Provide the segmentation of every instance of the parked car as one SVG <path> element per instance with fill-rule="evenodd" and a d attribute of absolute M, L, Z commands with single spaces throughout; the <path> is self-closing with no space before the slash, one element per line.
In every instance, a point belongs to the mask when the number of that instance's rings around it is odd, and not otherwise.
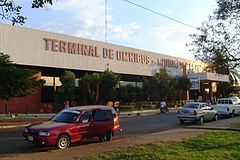
<path fill-rule="evenodd" d="M 229 97 L 231 98 L 222 98 L 218 99 L 216 104 L 214 108 L 216 111 L 217 109 L 218 114 L 221 116 L 225 116 L 234 117 L 235 115 L 239 115 L 240 113 L 240 102 L 238 98 L 234 97 Z"/>
<path fill-rule="evenodd" d="M 210 107 L 208 103 L 197 102 L 194 102 L 190 103 L 186 103 L 182 108 L 177 111 L 177 116 L 181 124 L 182 124 L 186 121 L 198 121 L 202 124 L 205 120 L 216 120 L 218 119 L 218 115 L 216 110 L 215 110 L 211 107 Z"/>
<path fill-rule="evenodd" d="M 98 137 L 99 141 L 110 141 L 115 132 L 121 131 L 119 123 L 119 119 L 117 114 L 113 108 L 108 106 L 84 106 L 80 107 L 74 107 L 67 109 L 63 110 L 57 114 L 49 121 L 41 124 L 33 125 L 26 127 L 23 133 L 24 139 L 35 144 L 39 144 L 47 146 L 51 146 L 55 145 L 59 149 L 67 148 L 71 143 L 80 141 L 84 139 L 94 137 Z"/>

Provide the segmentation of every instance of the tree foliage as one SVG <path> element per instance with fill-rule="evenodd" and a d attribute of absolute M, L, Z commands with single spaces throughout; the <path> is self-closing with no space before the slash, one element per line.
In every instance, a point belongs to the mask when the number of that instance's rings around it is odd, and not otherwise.
<path fill-rule="evenodd" d="M 115 94 L 116 88 L 117 85 L 120 79 L 119 75 L 115 74 L 111 71 L 107 69 L 103 73 L 99 73 L 87 74 L 83 77 L 80 80 L 80 85 L 79 92 L 80 92 L 79 96 L 82 101 L 83 104 L 90 104 L 105 103 L 108 101 L 113 99 Z"/>
<path fill-rule="evenodd" d="M 166 70 L 167 69 L 160 69 L 160 72 L 156 74 L 151 78 L 146 81 L 145 80 L 144 87 L 145 89 L 147 94 L 151 100 L 159 101 L 168 99 L 168 98 L 173 91 L 174 91 L 173 86 L 176 86 L 172 84 L 174 83 L 173 79 L 173 76 L 169 74 Z"/>
<path fill-rule="evenodd" d="M 235 74 L 236 69 L 239 70 L 240 62 L 240 51 L 239 53 L 240 45 L 240 4 L 239 0 L 217 0 L 218 7 L 209 18 L 207 21 L 203 22 L 197 33 L 190 35 L 193 40 L 192 43 L 188 44 L 191 48 L 190 50 L 193 52 L 196 58 L 208 63 L 212 65 L 210 66 L 218 73 L 225 74 L 229 74 L 233 77 L 231 78 L 236 80 L 239 75 Z"/>
<path fill-rule="evenodd" d="M 114 74 L 113 72 L 108 69 L 106 70 L 102 73 L 100 78 L 101 78 L 100 95 L 101 103 L 106 103 L 104 102 L 110 101 L 114 99 L 114 96 L 116 91 L 116 87 L 120 80 L 120 76 L 118 74 Z"/>
<path fill-rule="evenodd" d="M 22 97 L 31 94 L 37 86 L 41 86 L 45 83 L 44 82 L 43 80 L 38 80 L 38 76 L 36 75 L 37 71 L 26 69 L 16 67 L 10 60 L 10 56 L 6 54 L 0 53 L 0 74 L 1 72 L 0 81 L 0 99 L 7 100 L 12 97 Z"/>
<path fill-rule="evenodd" d="M 53 5 L 52 0 L 33 0 L 32 3 L 32 8 L 42 8 L 46 5 L 44 4 L 48 4 L 52 5 L 52 3 Z"/>
<path fill-rule="evenodd" d="M 150 100 L 157 101 L 163 101 L 161 100 L 169 101 L 173 101 L 177 100 L 182 99 L 183 95 L 183 93 L 190 89 L 190 81 L 188 78 L 184 77 L 176 77 L 172 75 L 164 69 L 160 69 L 160 72 L 155 75 L 149 79 L 145 80 L 144 85 L 144 90 Z"/>
<path fill-rule="evenodd" d="M 176 87 L 175 87 L 178 94 L 178 99 L 182 99 L 183 95 L 183 93 L 189 90 L 191 85 L 190 81 L 191 80 L 186 77 L 182 76 L 183 77 L 177 77 L 176 80 Z"/>
<path fill-rule="evenodd" d="M 64 71 L 63 75 L 60 77 L 60 81 L 62 84 L 59 89 L 58 88 L 56 95 L 57 93 L 57 101 L 59 104 L 63 104 L 63 102 L 68 101 L 71 103 L 74 101 L 75 97 L 75 92 L 74 94 L 75 88 L 75 76 L 73 72 L 69 71 Z"/>
<path fill-rule="evenodd" d="M 87 74 L 83 77 L 80 80 L 80 89 L 82 98 L 85 104 L 95 104 L 97 103 L 99 99 L 99 95 L 100 81 L 100 75 L 98 73 L 95 73 L 91 74 Z"/>
<path fill-rule="evenodd" d="M 22 7 L 18 5 L 16 5 L 14 0 L 0 0 L 0 16 L 1 18 L 12 22 L 12 25 L 19 24 L 24 24 L 27 17 L 21 15 L 21 11 Z M 44 4 L 48 4 L 52 5 L 52 0 L 33 0 L 32 3 L 32 8 L 42 8 L 46 5 Z"/>
<path fill-rule="evenodd" d="M 118 96 L 120 101 L 121 99 L 121 102 L 126 103 L 135 102 L 144 100 L 143 97 L 143 90 L 141 88 L 130 85 L 125 85 L 127 86 L 121 86 L 118 90 Z"/>

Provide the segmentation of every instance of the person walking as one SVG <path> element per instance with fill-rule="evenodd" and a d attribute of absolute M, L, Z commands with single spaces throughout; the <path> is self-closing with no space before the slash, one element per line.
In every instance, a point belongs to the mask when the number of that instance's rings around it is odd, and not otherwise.
<path fill-rule="evenodd" d="M 65 102 L 64 108 L 67 109 L 69 108 L 69 101 L 65 101 L 64 104 Z"/>

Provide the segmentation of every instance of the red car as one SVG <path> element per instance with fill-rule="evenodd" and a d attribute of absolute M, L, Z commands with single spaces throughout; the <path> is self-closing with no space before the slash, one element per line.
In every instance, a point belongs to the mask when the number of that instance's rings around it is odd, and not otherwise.
<path fill-rule="evenodd" d="M 39 124 L 26 127 L 23 133 L 24 139 L 35 144 L 39 144 L 47 146 L 51 146 L 55 145 L 59 149 L 67 148 L 73 142 L 78 142 L 82 140 L 87 138 L 98 137 L 100 141 L 111 141 L 113 136 L 115 132 L 121 131 L 119 123 L 119 119 L 117 114 L 115 110 L 111 107 L 107 106 L 83 106 L 81 107 L 74 107 L 67 109 L 63 110 L 54 116 L 50 121 Z"/>

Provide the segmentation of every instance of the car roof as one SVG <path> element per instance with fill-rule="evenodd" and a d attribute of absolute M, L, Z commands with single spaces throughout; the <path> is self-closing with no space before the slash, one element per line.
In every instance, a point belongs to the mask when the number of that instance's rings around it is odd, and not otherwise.
<path fill-rule="evenodd" d="M 96 110 L 100 109 L 107 110 L 112 110 L 113 108 L 113 107 L 101 105 L 85 105 L 87 106 L 82 106 L 70 107 L 69 110 L 77 110 L 81 111 L 86 110 Z"/>
<path fill-rule="evenodd" d="M 234 98 L 220 98 L 217 100 L 234 100 Z"/>
<path fill-rule="evenodd" d="M 205 102 L 187 102 L 189 103 L 185 103 L 188 104 L 208 104 Z"/>
<path fill-rule="evenodd" d="M 239 101 L 240 100 L 239 97 L 235 96 L 229 97 L 231 99 L 238 100 Z"/>

